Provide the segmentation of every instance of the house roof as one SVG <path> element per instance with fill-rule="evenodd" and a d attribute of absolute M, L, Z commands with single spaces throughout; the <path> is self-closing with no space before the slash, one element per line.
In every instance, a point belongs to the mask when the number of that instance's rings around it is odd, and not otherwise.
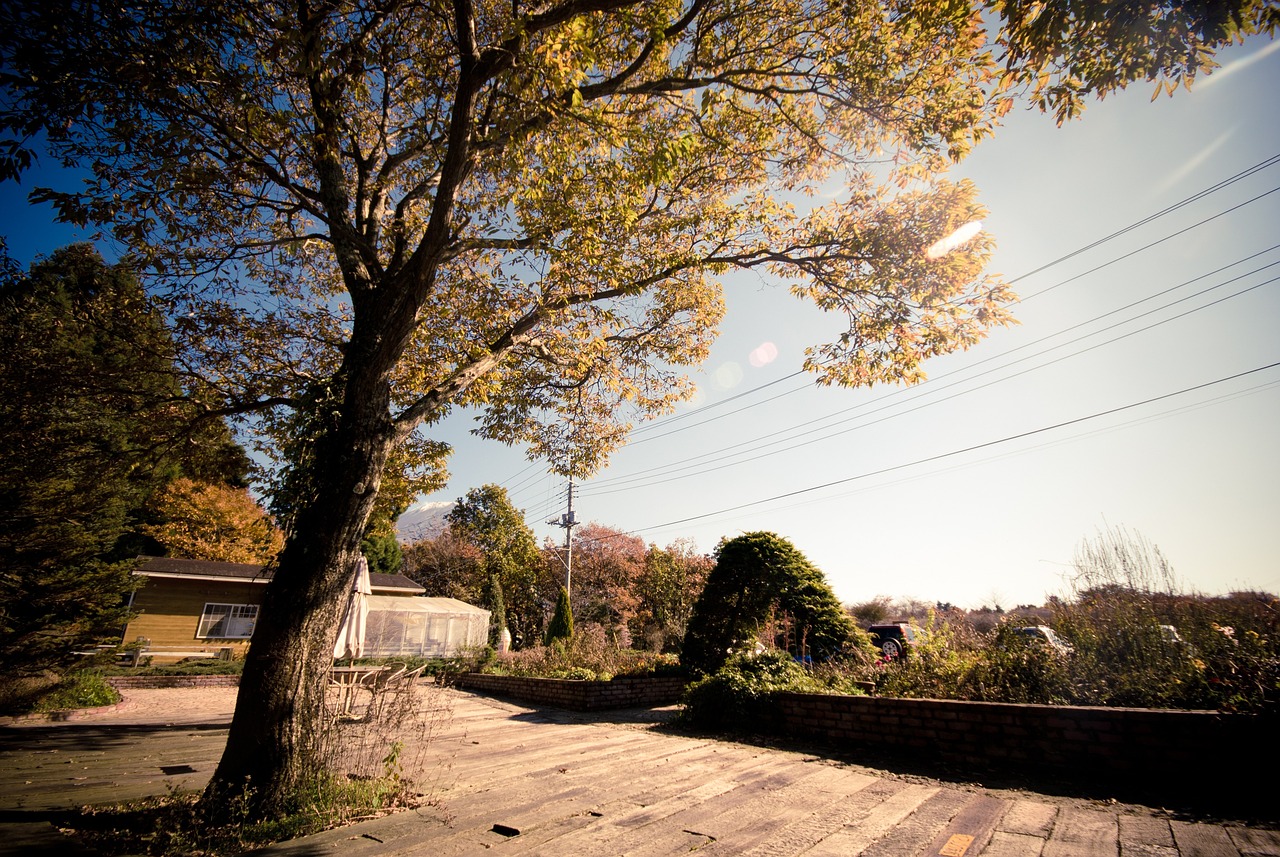
<path fill-rule="evenodd" d="M 134 574 L 148 577 L 216 581 L 234 581 L 265 584 L 271 579 L 272 569 L 262 565 L 176 558 L 139 556 L 141 564 Z M 382 594 L 415 595 L 423 593 L 425 589 L 404 575 L 396 574 L 370 573 L 370 584 L 373 592 Z"/>
<path fill-rule="evenodd" d="M 455 599 L 444 597 L 419 597 L 409 598 L 380 595 L 371 595 L 368 600 L 370 611 L 428 613 L 435 615 L 465 616 L 483 616 L 487 622 L 492 611 Z"/>
<path fill-rule="evenodd" d="M 388 592 L 421 594 L 425 592 L 425 588 L 419 585 L 405 575 L 376 573 L 370 572 L 370 586 L 375 594 Z"/>

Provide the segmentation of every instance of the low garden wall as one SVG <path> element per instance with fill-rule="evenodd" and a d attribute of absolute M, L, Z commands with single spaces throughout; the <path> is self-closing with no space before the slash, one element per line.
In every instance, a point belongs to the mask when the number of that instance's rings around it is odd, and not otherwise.
<path fill-rule="evenodd" d="M 841 751 L 872 750 L 876 755 L 918 760 L 964 771 L 966 776 L 1059 777 L 1103 787 L 1112 796 L 1155 797 L 1175 803 L 1183 797 L 1194 801 L 1223 789 L 1240 801 L 1241 771 L 1274 772 L 1280 762 L 1280 717 L 1199 711 L 1035 705 L 792 693 L 778 693 L 773 696 L 772 715 L 752 724 L 752 731 L 815 741 Z M 680 677 L 616 678 L 608 682 L 512 677 L 470 673 L 458 677 L 459 687 L 528 702 L 578 711 L 671 704 L 678 701 L 687 680 Z"/>
<path fill-rule="evenodd" d="M 1101 781 L 1108 779 L 1173 788 L 1220 787 L 1235 780 L 1241 770 L 1274 772 L 1280 758 L 1276 738 L 1280 718 L 1212 712 L 1013 704 L 787 693 L 776 694 L 772 730 L 782 735 L 811 738 L 843 749 L 868 748 L 962 766 L 967 770 L 1053 772 Z"/>
<path fill-rule="evenodd" d="M 608 681 L 596 681 L 538 678 L 466 673 L 456 679 L 457 686 L 467 689 L 570 710 L 587 711 L 673 704 L 678 701 L 687 683 L 687 678 L 680 676 L 654 676 L 616 677 Z"/>
<path fill-rule="evenodd" d="M 137 676 L 108 676 L 106 681 L 118 690 L 146 688 L 198 687 L 236 687 L 239 683 L 239 675 L 139 675 Z"/>

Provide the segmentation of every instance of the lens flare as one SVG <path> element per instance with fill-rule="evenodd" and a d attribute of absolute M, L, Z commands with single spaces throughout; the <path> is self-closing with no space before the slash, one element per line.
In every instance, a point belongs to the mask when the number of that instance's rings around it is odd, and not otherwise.
<path fill-rule="evenodd" d="M 937 241 L 925 251 L 925 256 L 930 259 L 937 259 L 955 250 L 976 236 L 982 230 L 982 221 L 970 221 L 957 229 L 947 236 Z"/>
<path fill-rule="evenodd" d="M 761 368 L 773 362 L 778 357 L 778 348 L 771 342 L 766 341 L 750 352 L 749 361 L 752 366 L 756 368 Z"/>
<path fill-rule="evenodd" d="M 720 390 L 729 390 L 740 384 L 743 378 L 743 369 L 735 362 L 729 361 L 717 368 L 713 375 L 713 382 Z"/>

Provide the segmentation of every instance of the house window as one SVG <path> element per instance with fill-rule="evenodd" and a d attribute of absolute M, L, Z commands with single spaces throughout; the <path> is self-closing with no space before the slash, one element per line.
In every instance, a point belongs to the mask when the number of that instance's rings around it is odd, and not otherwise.
<path fill-rule="evenodd" d="M 258 612 L 258 605 L 206 603 L 196 633 L 197 638 L 245 639 L 251 638 Z"/>

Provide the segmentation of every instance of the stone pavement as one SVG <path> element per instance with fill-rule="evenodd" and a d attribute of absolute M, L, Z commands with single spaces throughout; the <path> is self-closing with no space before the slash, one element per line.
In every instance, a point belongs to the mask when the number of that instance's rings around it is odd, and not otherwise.
<path fill-rule="evenodd" d="M 1236 857 L 1280 854 L 1280 833 L 1269 823 L 1195 819 L 1153 808 L 1019 791 L 1005 791 L 863 767 L 798 750 L 763 747 L 675 733 L 660 727 L 669 710 L 585 714 L 540 710 L 427 685 L 422 698 L 439 711 L 430 741 L 409 744 L 402 758 L 431 798 L 424 807 L 258 850 L 261 857 L 313 857 L 320 854 L 461 856 L 489 851 L 523 855 L 645 855 L 649 854 L 824 855 L 995 857 Z M 77 854 L 47 821 L 57 809 L 165 793 L 170 787 L 201 788 L 219 757 L 234 702 L 234 688 L 131 690 L 124 704 L 59 723 L 0 722 L 0 855 Z"/>

